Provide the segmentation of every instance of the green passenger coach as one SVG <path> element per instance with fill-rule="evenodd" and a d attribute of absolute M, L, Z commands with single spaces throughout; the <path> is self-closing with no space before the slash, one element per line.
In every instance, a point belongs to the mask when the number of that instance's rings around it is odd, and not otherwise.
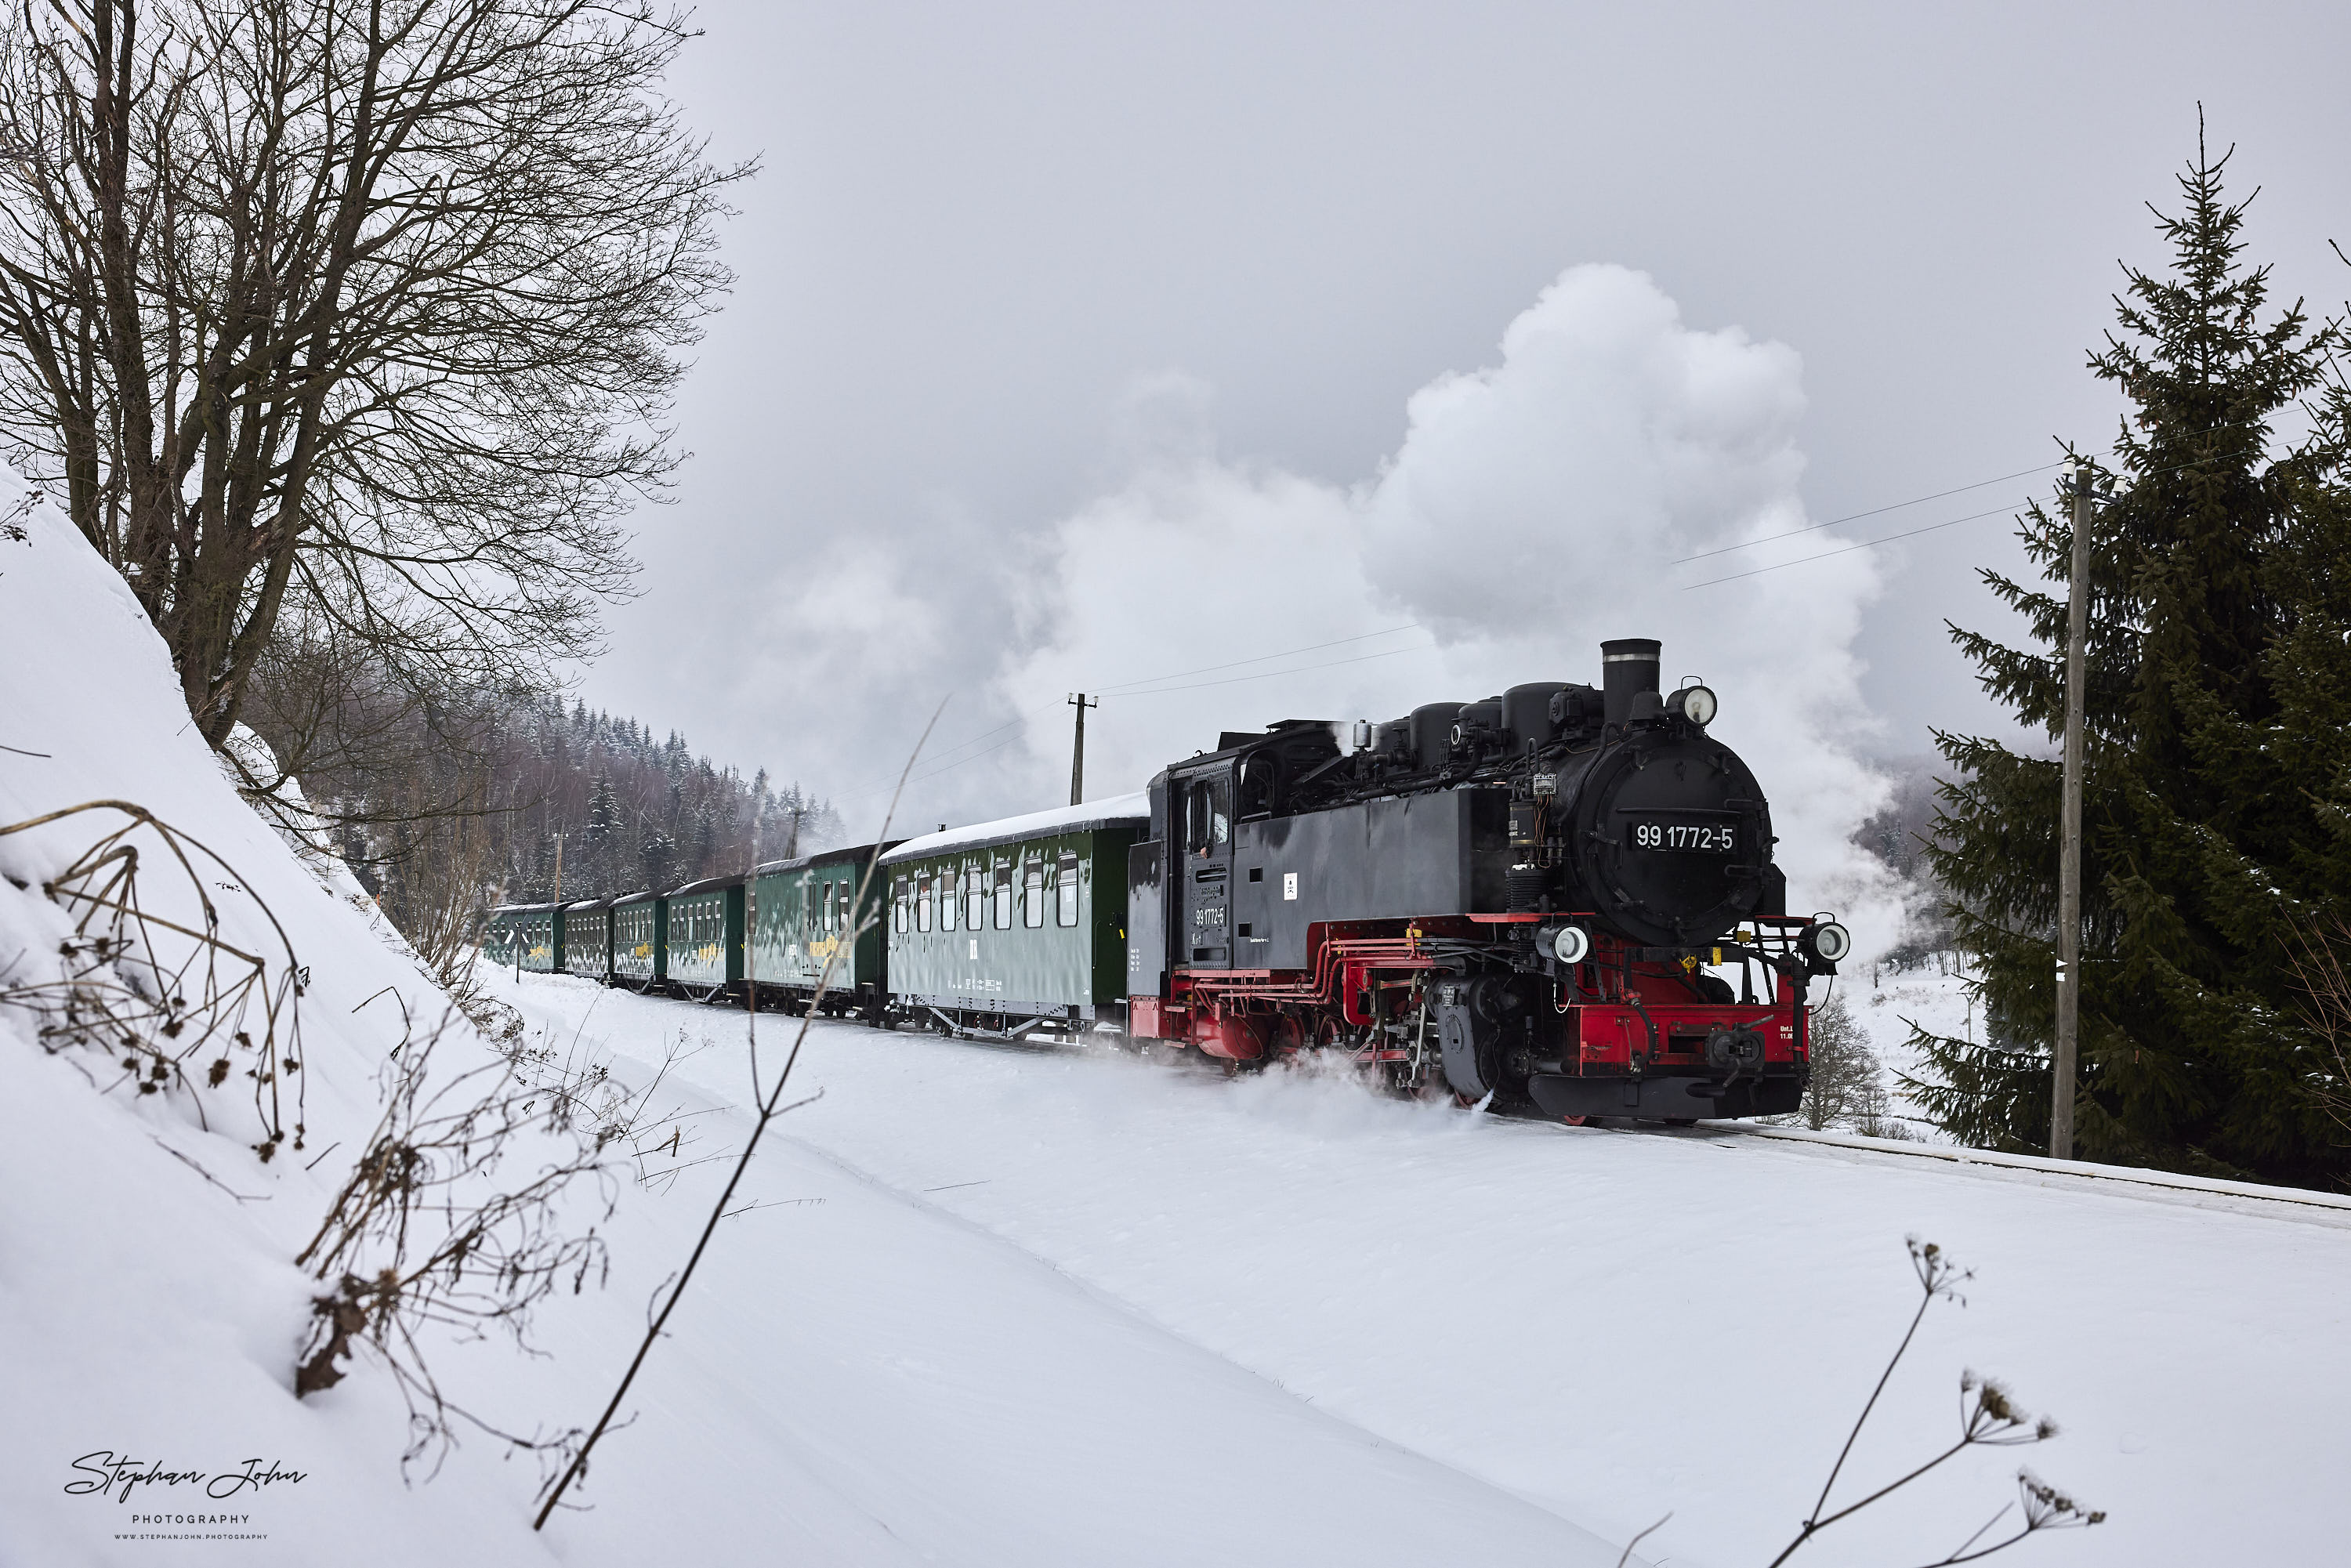
<path fill-rule="evenodd" d="M 833 962 L 822 1010 L 836 1015 L 854 1010 L 877 1019 L 885 1002 L 884 932 L 871 916 L 883 899 L 879 876 L 862 906 L 855 904 L 857 891 L 876 845 L 863 845 L 764 864 L 756 870 L 752 885 L 752 947 L 749 977 L 758 986 L 763 1005 L 774 998 L 798 1012 L 812 1002 L 828 961 Z"/>
<path fill-rule="evenodd" d="M 611 946 L 609 915 L 611 899 L 574 902 L 563 909 L 563 971 L 568 974 L 607 984 L 611 971 Z"/>
<path fill-rule="evenodd" d="M 665 978 L 669 988 L 695 1000 L 706 1000 L 740 984 L 744 974 L 745 878 L 739 876 L 705 880 L 671 892 L 664 901 Z"/>
<path fill-rule="evenodd" d="M 561 906 L 551 904 L 499 906 L 489 913 L 484 944 L 485 957 L 500 967 L 517 967 L 526 972 L 554 973 L 559 967 L 562 919 Z"/>
<path fill-rule="evenodd" d="M 1048 1029 L 1075 1035 L 1093 1021 L 1124 1024 L 1127 851 L 1147 832 L 1148 798 L 1141 793 L 968 827 L 906 841 L 882 857 L 888 885 L 886 961 L 895 1015 L 952 1033 L 1009 1039 Z"/>
<path fill-rule="evenodd" d="M 664 911 L 666 901 L 657 894 L 647 892 L 620 896 L 613 901 L 610 916 L 612 982 L 642 991 L 666 984 Z"/>

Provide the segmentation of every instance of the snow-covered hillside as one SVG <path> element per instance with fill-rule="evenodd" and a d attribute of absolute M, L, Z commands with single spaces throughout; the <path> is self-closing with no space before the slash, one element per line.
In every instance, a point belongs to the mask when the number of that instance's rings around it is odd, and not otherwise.
<path fill-rule="evenodd" d="M 1923 1122 L 1900 1093 L 1899 1076 L 1918 1074 L 1921 1063 L 1911 1043 L 1914 1025 L 1949 1038 L 1968 1038 L 1980 1028 L 1965 971 L 1953 953 L 1932 954 L 1925 965 L 1898 970 L 1874 965 L 1848 964 L 1838 984 L 1844 1001 L 1886 1072 L 1893 1107 L 1914 1135 L 1929 1141 L 1945 1141 L 1940 1134 Z"/>
<path fill-rule="evenodd" d="M 2351 1521 L 2335 1484 L 2351 1385 L 2351 1212 L 2085 1184 L 1782 1142 L 1550 1127 L 1381 1099 L 1344 1078 L 1290 1072 L 1228 1080 L 1106 1051 L 1001 1050 L 828 1023 L 813 1030 L 797 1079 L 822 1097 L 778 1124 L 570 1511 L 530 1531 L 536 1466 L 473 1434 L 432 1480 L 402 1485 L 403 1404 L 365 1354 L 340 1384 L 297 1402 L 291 1385 L 315 1286 L 292 1265 L 371 1131 L 402 1021 L 440 1011 L 416 965 L 243 805 L 189 729 L 161 648 L 113 578 L 51 514 L 26 545 L 0 546 L 0 825 L 94 798 L 137 801 L 218 852 L 237 872 L 208 878 L 230 939 L 265 943 L 256 895 L 283 919 L 311 979 L 302 1002 L 304 1145 L 263 1164 L 229 1092 L 136 1094 L 105 1056 L 40 1049 L 22 1011 L 0 1008 L 0 1564 L 152 1563 L 162 1553 L 249 1563 L 1614 1563 L 1625 1541 L 1670 1512 L 1639 1556 L 1687 1568 L 1769 1562 L 1802 1517 L 1917 1300 L 1902 1239 L 1930 1237 L 1977 1270 L 1964 1306 L 1938 1306 L 1855 1452 L 1853 1485 L 1875 1486 L 1949 1439 L 1962 1367 L 2001 1375 L 2066 1433 L 2023 1458 L 2112 1517 L 2095 1531 L 2026 1543 L 2014 1561 L 2095 1565 L 2332 1561 Z M 681 1265 L 748 1126 L 746 1016 L 544 977 L 489 978 L 525 1019 L 524 1043 L 644 1093 L 676 1139 L 617 1146 L 613 1214 L 578 1205 L 611 1247 L 611 1281 L 545 1304 L 529 1359 L 496 1337 L 434 1352 L 444 1385 L 484 1419 L 545 1433 L 590 1422 L 643 1331 L 647 1302 Z M 1805 1548 L 1799 1563 L 1926 1562 L 1949 1551 L 2014 1493 L 2010 1453 L 1976 1454 Z M 78 818 L 1 840 L 1 976 L 47 961 L 64 918 L 38 886 L 95 835 Z M 303 1477 L 215 1502 L 161 1479 L 121 1498 L 68 1492 L 75 1459 L 100 1452 L 216 1477 L 256 1458 Z M 1891 1064 L 1902 1011 L 1953 1024 L 1950 981 L 1915 974 L 1847 995 Z M 132 1541 L 134 1517 L 243 1515 L 214 1542 Z M 494 1060 L 485 1043 L 444 1040 L 452 1063 Z M 757 1019 L 768 1062 L 794 1023 Z"/>

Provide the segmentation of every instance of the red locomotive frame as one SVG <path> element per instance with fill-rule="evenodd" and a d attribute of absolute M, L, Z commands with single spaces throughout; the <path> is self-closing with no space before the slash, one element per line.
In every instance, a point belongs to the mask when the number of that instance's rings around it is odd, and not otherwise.
<path fill-rule="evenodd" d="M 1130 1029 L 1134 1037 L 1182 1041 L 1229 1064 L 1262 1063 L 1309 1047 L 1344 1051 L 1363 1069 L 1383 1071 L 1398 1088 L 1419 1091 L 1443 1082 L 1429 1019 L 1430 993 L 1450 967 L 1431 942 L 1489 942 L 1501 927 L 1556 923 L 1562 915 L 1476 914 L 1413 920 L 1320 923 L 1310 928 L 1311 970 L 1178 969 L 1170 977 L 1170 997 L 1131 996 Z M 1683 949 L 1645 948 L 1604 932 L 1596 935 L 1589 957 L 1546 984 L 1556 1027 L 1557 1057 L 1533 1064 L 1539 1074 L 1588 1080 L 1583 1100 L 1605 1082 L 1628 1114 L 1655 1113 L 1654 1081 L 1677 1081 L 1684 1096 L 1721 1076 L 1708 1056 L 1708 1041 L 1722 1032 L 1750 1030 L 1763 1047 L 1752 1075 L 1802 1079 L 1809 1055 L 1798 943 L 1809 919 L 1762 916 L 1725 940 Z M 1745 998 L 1707 1000 L 1693 994 L 1695 971 L 1730 963 L 1740 965 Z M 1762 997 L 1756 996 L 1750 964 L 1761 969 Z M 1669 1111 L 1703 1112 L 1703 1104 L 1673 1105 Z"/>

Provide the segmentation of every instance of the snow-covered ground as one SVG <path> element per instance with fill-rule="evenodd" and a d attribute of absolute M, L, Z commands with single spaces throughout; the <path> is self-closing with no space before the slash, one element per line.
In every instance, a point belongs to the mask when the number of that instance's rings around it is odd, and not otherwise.
<path fill-rule="evenodd" d="M 1761 1139 L 1573 1130 L 1384 1100 L 1346 1079 L 1289 1071 L 1229 1080 L 1102 1050 L 996 1049 L 830 1023 L 813 1029 L 795 1081 L 823 1095 L 778 1124 L 572 1511 L 530 1532 L 536 1467 L 473 1435 L 431 1482 L 402 1483 L 402 1405 L 376 1364 L 299 1402 L 290 1389 L 314 1285 L 291 1264 L 370 1131 L 401 1018 L 438 1011 L 431 984 L 331 872 L 308 868 L 233 793 L 187 726 L 160 647 L 110 573 L 47 510 L 29 546 L 0 545 L 0 825 L 92 798 L 137 800 L 222 852 L 238 873 L 211 878 L 225 934 L 259 946 L 258 898 L 284 918 L 312 977 L 303 1005 L 306 1145 L 265 1166 L 228 1098 L 134 1094 L 96 1053 L 43 1051 L 18 1009 L 0 1018 L 0 1563 L 1436 1563 L 1610 1564 L 1633 1534 L 1671 1512 L 1640 1556 L 1682 1566 L 1766 1563 L 1795 1528 L 1916 1301 L 1902 1238 L 1930 1237 L 1977 1270 L 1964 1307 L 1937 1307 L 1855 1454 L 1853 1485 L 1876 1484 L 1949 1438 L 1962 1366 L 2000 1375 L 2067 1430 L 2028 1461 L 2112 1517 L 2095 1531 L 2027 1545 L 2016 1560 L 2088 1564 L 2331 1562 L 2351 1521 L 2337 1483 L 2351 1394 L 2351 1231 L 2340 1212 L 2247 1202 L 2218 1207 Z M 676 1120 L 677 1143 L 621 1171 L 613 1216 L 583 1205 L 611 1247 L 611 1281 L 545 1305 L 531 1359 L 496 1338 L 433 1352 L 443 1383 L 481 1416 L 528 1432 L 591 1421 L 643 1333 L 648 1301 L 682 1264 L 748 1127 L 745 1016 L 544 977 L 496 977 L 537 1046 L 609 1066 Z M 1948 1551 L 2011 1495 L 2015 1453 L 1979 1454 L 1806 1548 L 1799 1563 L 1922 1563 Z M 63 925 L 38 885 L 94 835 L 68 821 L 1 842 L 0 977 L 46 963 Z M 165 1479 L 120 1497 L 67 1491 L 76 1458 L 101 1452 L 217 1478 L 256 1457 L 302 1476 L 216 1501 Z M 123 1540 L 193 1528 L 133 1520 L 242 1515 L 236 1541 Z M 1902 996 L 1872 1005 L 1855 977 L 1850 998 L 1885 1051 Z M 1949 982 L 1909 977 L 1918 1008 L 1952 1005 Z M 758 1019 L 769 1064 L 794 1024 Z"/>
<path fill-rule="evenodd" d="M 798 1071 L 823 1098 L 789 1118 L 790 1158 L 757 1173 L 755 1202 L 832 1195 L 820 1170 L 958 1225 L 1347 1427 L 1619 1542 L 1671 1511 L 1643 1554 L 1685 1565 L 1767 1561 L 1802 1513 L 1916 1300 L 1902 1244 L 1907 1232 L 1939 1241 L 1977 1271 L 1965 1308 L 1937 1308 L 1859 1450 L 1858 1477 L 1880 1481 L 1949 1437 L 1961 1368 L 1999 1375 L 2066 1431 L 2028 1462 L 2113 1516 L 2090 1533 L 2030 1543 L 2045 1561 L 2097 1564 L 2328 1560 L 2351 1521 L 2336 1485 L 2350 1356 L 2351 1213 L 2217 1213 L 2163 1197 L 2074 1190 L 1895 1157 L 1859 1160 L 1795 1145 L 1551 1127 L 1384 1101 L 1343 1080 L 1290 1073 L 1238 1079 L 1155 1065 L 1111 1050 L 1031 1052 L 820 1023 Z M 507 992 L 542 1029 L 608 1049 L 634 1075 L 681 1035 L 697 1051 L 674 1071 L 715 1102 L 739 1103 L 746 1091 L 742 1017 L 618 993 L 558 977 L 527 977 Z M 1928 1560 L 1955 1545 L 2011 1495 L 2016 1454 L 1976 1455 L 1957 1472 L 1805 1549 L 1823 1563 Z M 727 1321 L 768 1292 L 810 1291 L 808 1249 L 835 1265 L 823 1209 L 787 1206 L 747 1213 L 708 1314 Z M 733 1448 L 752 1440 L 648 1416 L 607 1462 L 617 1470 L 708 1442 Z M 1291 1450 L 1236 1432 L 1258 1486 L 1304 1501 Z M 692 1326 L 679 1328 L 681 1363 L 729 1354 L 696 1348 Z"/>

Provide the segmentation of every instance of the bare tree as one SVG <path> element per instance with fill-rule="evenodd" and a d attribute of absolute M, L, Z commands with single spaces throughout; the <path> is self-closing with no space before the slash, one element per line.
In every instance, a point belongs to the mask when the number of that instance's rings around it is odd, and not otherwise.
<path fill-rule="evenodd" d="M 2339 920 L 2329 923 L 2313 916 L 2291 928 L 2288 961 L 2297 996 L 2294 1009 L 2317 1050 L 2306 1054 L 2302 1078 L 2304 1088 L 2327 1116 L 2345 1128 L 2351 1128 L 2351 965 L 2345 957 L 2351 950 L 2351 925 Z"/>
<path fill-rule="evenodd" d="M 349 634 L 392 664 L 485 685 L 592 646 L 599 601 L 625 591 L 631 569 L 615 519 L 638 496 L 658 495 L 675 460 L 665 419 L 683 346 L 726 279 L 712 237 L 724 186 L 749 171 L 712 167 L 658 88 L 686 33 L 680 15 L 635 0 L 23 0 L 0 73 L 0 441 L 59 495 L 83 535 L 121 570 L 170 646 L 190 709 L 216 747 L 235 725 L 255 665 L 289 612 Z"/>

